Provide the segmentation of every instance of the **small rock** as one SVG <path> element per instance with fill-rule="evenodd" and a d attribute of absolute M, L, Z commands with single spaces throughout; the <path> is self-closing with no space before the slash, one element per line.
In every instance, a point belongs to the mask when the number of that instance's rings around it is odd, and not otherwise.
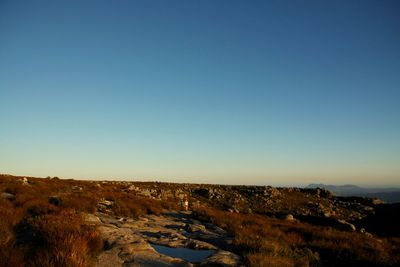
<path fill-rule="evenodd" d="M 130 185 L 128 188 L 128 191 L 139 191 L 139 188 L 134 185 Z"/>
<path fill-rule="evenodd" d="M 215 254 L 209 257 L 200 264 L 200 266 L 220 266 L 227 267 L 240 266 L 240 257 L 237 255 L 227 251 L 223 251 L 221 250 Z"/>
<path fill-rule="evenodd" d="M 14 194 L 6 193 L 1 193 L 1 198 L 11 200 L 15 199 L 15 195 Z"/>
<path fill-rule="evenodd" d="M 27 178 L 25 177 L 24 177 L 20 180 L 22 183 L 22 185 L 29 185 L 29 182 Z"/>
<path fill-rule="evenodd" d="M 72 190 L 77 191 L 81 191 L 84 189 L 82 187 L 78 186 L 72 186 Z"/>
<path fill-rule="evenodd" d="M 356 229 L 356 228 L 353 224 L 346 222 L 348 221 L 342 220 L 337 220 L 337 227 L 339 230 L 348 231 L 355 231 Z"/>
<path fill-rule="evenodd" d="M 197 232 L 204 232 L 206 231 L 206 227 L 204 225 L 198 224 L 186 224 L 185 226 L 185 230 L 190 233 Z"/>
<path fill-rule="evenodd" d="M 380 205 L 386 203 L 380 199 L 376 198 L 373 198 L 372 200 L 372 204 L 375 205 Z"/>
<path fill-rule="evenodd" d="M 285 220 L 290 221 L 294 221 L 295 219 L 293 215 L 292 214 L 288 214 L 285 216 Z"/>
<path fill-rule="evenodd" d="M 97 204 L 102 205 L 107 207 L 111 207 L 112 206 L 114 202 L 112 201 L 107 200 L 103 200 L 101 201 Z"/>
<path fill-rule="evenodd" d="M 324 212 L 323 215 L 325 217 L 330 217 L 331 215 L 331 213 L 329 212 Z"/>
<path fill-rule="evenodd" d="M 85 213 L 84 216 L 84 220 L 91 223 L 99 223 L 101 222 L 100 218 L 92 214 L 89 214 Z"/>

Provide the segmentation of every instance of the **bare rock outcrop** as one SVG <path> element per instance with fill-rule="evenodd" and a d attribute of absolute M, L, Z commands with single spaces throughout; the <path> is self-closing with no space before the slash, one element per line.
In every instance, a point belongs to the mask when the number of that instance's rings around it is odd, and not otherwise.
<path fill-rule="evenodd" d="M 89 214 L 86 215 L 86 219 L 89 223 L 97 225 L 102 234 L 105 244 L 106 250 L 99 255 L 97 260 L 96 267 L 115 266 L 127 267 L 140 266 L 175 266 L 188 267 L 196 265 L 205 266 L 241 266 L 241 257 L 218 246 L 218 244 L 225 244 L 231 240 L 225 231 L 218 227 L 210 224 L 203 224 L 190 216 L 190 212 L 183 213 L 173 212 L 163 214 L 159 216 L 153 215 L 146 215 L 136 219 L 115 217 L 109 214 L 99 212 L 97 215 Z M 172 249 L 186 249 L 194 251 L 210 251 L 210 256 L 206 258 L 191 260 L 175 255 L 169 255 L 159 252 L 155 249 L 156 245 Z"/>

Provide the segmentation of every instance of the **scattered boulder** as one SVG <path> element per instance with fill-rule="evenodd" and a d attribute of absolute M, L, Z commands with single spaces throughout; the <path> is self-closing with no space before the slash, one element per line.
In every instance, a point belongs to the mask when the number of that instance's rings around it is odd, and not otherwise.
<path fill-rule="evenodd" d="M 130 185 L 127 189 L 129 191 L 139 191 L 140 189 L 134 185 Z"/>
<path fill-rule="evenodd" d="M 28 180 L 26 177 L 24 177 L 20 180 L 23 186 L 24 185 L 29 185 L 29 181 Z"/>
<path fill-rule="evenodd" d="M 86 222 L 93 223 L 99 223 L 101 222 L 100 218 L 93 214 L 85 213 L 84 214 L 84 219 Z"/>
<path fill-rule="evenodd" d="M 139 195 L 146 197 L 151 197 L 152 195 L 150 190 L 148 189 L 142 189 L 138 192 L 138 196 Z"/>
<path fill-rule="evenodd" d="M 108 213 L 110 213 L 110 209 L 111 211 L 113 204 L 114 206 L 114 202 L 112 201 L 106 200 L 104 199 L 100 201 L 97 206 L 98 206 L 98 210 L 101 212 Z"/>
<path fill-rule="evenodd" d="M 295 221 L 295 219 L 293 215 L 291 214 L 287 214 L 284 219 L 287 221 Z"/>
<path fill-rule="evenodd" d="M 292 214 L 284 213 L 278 213 L 274 215 L 279 219 L 285 220 L 288 221 L 294 221 L 296 220 Z"/>
<path fill-rule="evenodd" d="M 185 226 L 185 230 L 190 233 L 199 232 L 206 232 L 206 227 L 204 225 L 200 224 L 186 224 Z"/>
<path fill-rule="evenodd" d="M 110 207 L 108 208 L 113 207 L 111 206 L 115 203 L 112 201 L 111 201 L 103 199 L 104 200 L 101 200 L 98 204 L 103 206 Z"/>
<path fill-rule="evenodd" d="M 332 214 L 330 213 L 332 212 L 326 211 L 324 213 L 323 211 L 323 216 L 326 217 L 331 217 Z"/>
<path fill-rule="evenodd" d="M 264 191 L 263 193 L 265 197 L 266 196 L 273 198 L 279 196 L 281 194 L 279 190 L 280 189 L 276 189 L 278 188 L 268 186 Z"/>
<path fill-rule="evenodd" d="M 72 186 L 72 190 L 75 191 L 83 191 L 83 187 L 77 186 Z"/>
<path fill-rule="evenodd" d="M 241 258 L 237 255 L 227 251 L 220 250 L 220 251 L 209 257 L 199 265 L 202 266 L 213 266 L 226 267 L 241 266 L 240 259 Z"/>
<path fill-rule="evenodd" d="M 386 203 L 382 200 L 377 198 L 373 198 L 372 200 L 371 198 L 371 204 L 375 205 L 379 205 L 384 204 Z"/>
<path fill-rule="evenodd" d="M 5 193 L 1 193 L 1 198 L 9 200 L 13 200 L 15 199 L 15 195 L 14 194 L 3 192 Z"/>
<path fill-rule="evenodd" d="M 339 219 L 339 220 L 335 221 L 337 222 L 335 226 L 336 226 L 337 229 L 345 231 L 355 231 L 356 229 L 356 227 L 352 224 L 344 220 Z"/>

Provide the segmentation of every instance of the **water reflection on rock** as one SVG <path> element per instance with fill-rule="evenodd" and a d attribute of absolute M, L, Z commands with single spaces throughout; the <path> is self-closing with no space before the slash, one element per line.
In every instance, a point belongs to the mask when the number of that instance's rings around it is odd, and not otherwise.
<path fill-rule="evenodd" d="M 165 246 L 157 245 L 153 244 L 151 245 L 158 253 L 162 254 L 175 258 L 180 258 L 186 260 L 184 261 L 193 262 L 199 262 L 203 260 L 211 255 L 216 251 L 212 250 L 196 250 L 178 247 L 179 248 L 173 248 Z"/>

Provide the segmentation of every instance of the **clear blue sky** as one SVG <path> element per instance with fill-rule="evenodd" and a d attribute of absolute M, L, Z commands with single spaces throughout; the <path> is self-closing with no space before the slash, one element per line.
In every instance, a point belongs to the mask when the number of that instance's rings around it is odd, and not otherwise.
<path fill-rule="evenodd" d="M 0 1 L 0 172 L 21 175 L 109 179 L 124 179 L 245 184 L 301 185 L 311 182 L 370 185 L 400 185 L 400 1 L 121 1 Z"/>

